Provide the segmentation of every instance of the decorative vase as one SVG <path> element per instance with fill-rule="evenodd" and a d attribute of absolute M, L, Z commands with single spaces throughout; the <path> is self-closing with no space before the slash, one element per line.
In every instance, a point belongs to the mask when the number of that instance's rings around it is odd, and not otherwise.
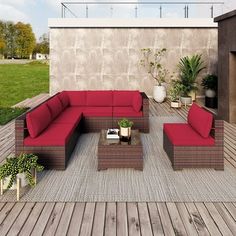
<path fill-rule="evenodd" d="M 188 96 L 186 97 L 180 97 L 180 100 L 182 104 L 186 106 L 187 105 L 193 104 L 192 103 L 192 97 Z"/>
<path fill-rule="evenodd" d="M 155 87 L 154 85 L 153 92 L 153 97 L 156 102 L 161 103 L 165 100 L 166 96 L 166 90 L 165 86 L 161 85 L 156 85 Z"/>
<path fill-rule="evenodd" d="M 205 96 L 210 98 L 214 98 L 216 96 L 216 92 L 215 91 L 211 89 L 207 89 L 206 91 L 205 89 Z"/>

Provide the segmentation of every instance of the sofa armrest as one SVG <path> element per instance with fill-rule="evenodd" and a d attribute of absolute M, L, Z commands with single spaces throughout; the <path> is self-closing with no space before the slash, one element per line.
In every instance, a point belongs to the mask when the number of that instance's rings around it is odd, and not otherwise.
<path fill-rule="evenodd" d="M 140 93 L 142 97 L 142 107 L 143 107 L 142 109 L 144 118 L 145 117 L 149 117 L 149 99 L 146 94 L 145 92 L 142 92 Z"/>
<path fill-rule="evenodd" d="M 222 120 L 214 120 L 214 131 L 215 145 L 223 148 L 224 144 L 224 121 Z"/>

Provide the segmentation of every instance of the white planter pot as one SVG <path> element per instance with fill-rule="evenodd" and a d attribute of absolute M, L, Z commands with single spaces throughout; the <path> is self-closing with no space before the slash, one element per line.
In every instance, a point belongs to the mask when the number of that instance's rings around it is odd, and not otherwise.
<path fill-rule="evenodd" d="M 130 137 L 131 135 L 131 127 L 126 128 L 120 127 L 120 136 L 125 137 Z"/>
<path fill-rule="evenodd" d="M 161 103 L 165 100 L 166 96 L 166 90 L 165 86 L 161 85 L 161 86 L 156 85 L 155 87 L 154 85 L 153 92 L 153 97 L 156 102 Z"/>
<path fill-rule="evenodd" d="M 207 89 L 206 91 L 205 89 L 205 96 L 211 98 L 215 97 L 216 96 L 216 92 L 215 91 L 211 89 Z"/>
<path fill-rule="evenodd" d="M 188 105 L 192 104 L 192 97 L 180 97 L 180 100 L 183 105 Z"/>
<path fill-rule="evenodd" d="M 174 108 L 180 108 L 181 106 L 181 102 L 179 101 L 171 101 L 171 107 Z"/>
<path fill-rule="evenodd" d="M 21 181 L 21 187 L 26 187 L 24 186 L 28 185 L 28 179 L 27 181 L 25 173 L 20 173 L 18 174 L 17 175 L 17 179 L 18 177 Z M 9 185 L 10 177 L 6 177 L 3 181 L 3 189 L 7 189 L 8 183 Z M 10 190 L 14 190 L 18 188 L 17 187 L 16 181 L 15 181 L 10 189 Z"/>

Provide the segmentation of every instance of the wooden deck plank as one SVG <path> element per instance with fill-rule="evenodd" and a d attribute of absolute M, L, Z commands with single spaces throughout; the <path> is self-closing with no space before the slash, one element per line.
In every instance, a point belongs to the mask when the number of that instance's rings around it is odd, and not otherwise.
<path fill-rule="evenodd" d="M 95 207 L 95 203 L 86 203 L 86 205 L 82 221 L 81 230 L 80 235 L 85 235 L 83 236 L 91 235 L 92 231 L 93 222 L 94 216 Z"/>
<path fill-rule="evenodd" d="M 221 234 L 214 221 L 211 217 L 211 216 L 203 203 L 195 203 L 196 207 L 198 210 L 209 231 L 211 235 L 218 236 L 222 235 Z"/>
<path fill-rule="evenodd" d="M 117 219 L 116 221 L 117 216 L 116 215 L 116 203 L 113 202 L 113 203 L 108 202 L 107 205 L 106 209 L 105 224 L 105 228 L 104 233 L 106 234 L 104 234 L 105 236 L 116 235 L 116 223 Z"/>
<path fill-rule="evenodd" d="M 95 213 L 93 226 L 93 230 L 92 235 L 95 236 L 103 236 L 104 234 L 105 217 L 106 207 L 106 203 L 96 203 Z"/>
<path fill-rule="evenodd" d="M 57 230 L 55 235 L 66 236 L 67 234 L 67 233 L 71 219 L 72 214 L 74 209 L 75 204 L 73 203 L 66 203 L 64 207 L 63 213 L 61 217 L 60 221 L 58 225 Z"/>
<path fill-rule="evenodd" d="M 51 202 L 47 203 L 46 203 L 39 217 L 31 234 L 29 234 L 33 236 L 42 235 L 49 219 L 55 205 L 55 203 L 49 203 Z"/>
<path fill-rule="evenodd" d="M 166 205 L 171 219 L 174 231 L 176 235 L 187 235 L 184 224 L 183 223 L 180 216 L 177 208 L 175 204 L 176 203 L 173 203 L 167 202 Z"/>
<path fill-rule="evenodd" d="M 236 208 L 233 203 L 232 203 L 226 202 L 228 203 L 224 203 L 224 205 L 235 221 L 236 221 Z"/>
<path fill-rule="evenodd" d="M 83 217 L 85 208 L 85 203 L 75 203 L 74 211 L 73 212 L 70 223 L 67 234 L 68 236 L 72 236 L 79 235 L 79 234 L 81 227 Z"/>
<path fill-rule="evenodd" d="M 147 203 L 138 203 L 138 208 L 140 223 L 141 231 L 141 235 L 150 236 L 148 235 L 152 236 L 153 235 L 152 230 L 150 219 L 149 213 L 147 205 Z"/>
<path fill-rule="evenodd" d="M 8 215 L 15 204 L 16 203 L 9 202 L 11 203 L 6 203 L 2 209 L 1 208 L 0 215 L 0 225 L 2 224 L 4 220 Z"/>
<path fill-rule="evenodd" d="M 47 236 L 48 235 L 54 235 L 56 231 L 62 214 L 65 204 L 66 203 L 56 203 L 47 222 L 46 228 L 45 229 L 43 233 L 43 235 Z"/>
<path fill-rule="evenodd" d="M 19 236 L 27 236 L 31 235 L 31 233 L 41 213 L 45 205 L 45 203 L 36 203 L 30 214 L 27 219 L 21 230 L 19 234 Z M 28 202 L 27 204 L 29 204 Z"/>
<path fill-rule="evenodd" d="M 165 203 L 157 203 L 157 207 L 159 212 L 162 224 L 164 233 L 166 235 L 172 236 L 172 235 L 174 236 L 175 234 L 172 223 L 171 222 L 169 214 Z"/>
<path fill-rule="evenodd" d="M 26 203 L 18 203 L 14 205 L 14 206 L 9 213 L 2 223 L 0 225 L 0 229 L 1 235 L 6 235 L 7 233 L 10 229 L 18 215 L 19 215 L 25 204 Z"/>
<path fill-rule="evenodd" d="M 133 236 L 133 235 L 137 236 L 141 235 L 140 228 L 139 216 L 138 215 L 137 203 L 127 203 L 127 210 L 128 220 L 128 224 L 129 236 Z"/>
<path fill-rule="evenodd" d="M 25 222 L 33 209 L 35 205 L 35 203 L 27 203 L 29 204 L 25 204 L 24 207 L 18 216 L 8 233 L 8 235 L 18 235 Z"/>
<path fill-rule="evenodd" d="M 164 231 L 163 230 L 161 221 L 159 213 L 157 208 L 156 203 L 152 202 L 151 203 L 147 203 L 148 205 L 149 212 L 150 216 L 150 220 L 152 228 L 153 235 L 156 236 L 160 236 L 164 235 Z"/>
<path fill-rule="evenodd" d="M 128 229 L 127 212 L 127 207 L 126 203 L 121 202 L 120 204 L 118 201 L 117 206 L 117 236 L 128 236 Z"/>
<path fill-rule="evenodd" d="M 188 235 L 195 236 L 199 235 L 198 234 L 192 219 L 189 213 L 186 208 L 185 204 L 183 203 L 176 203 L 176 206 L 178 210 L 180 216 L 185 227 L 187 234 Z"/>

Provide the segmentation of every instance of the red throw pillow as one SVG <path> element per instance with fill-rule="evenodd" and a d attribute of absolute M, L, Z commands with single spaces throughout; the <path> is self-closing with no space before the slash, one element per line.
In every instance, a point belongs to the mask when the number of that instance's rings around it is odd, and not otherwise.
<path fill-rule="evenodd" d="M 63 110 L 67 107 L 69 106 L 69 98 L 66 92 L 64 91 L 60 93 L 59 93 L 58 97 L 61 102 L 63 109 Z"/>
<path fill-rule="evenodd" d="M 59 99 L 58 96 L 54 96 L 54 97 L 47 101 L 47 104 L 51 113 L 52 120 L 53 119 L 54 119 L 61 113 L 63 109 L 62 104 Z"/>
<path fill-rule="evenodd" d="M 137 112 L 139 112 L 141 110 L 142 104 L 142 98 L 139 92 L 138 92 L 134 94 L 133 99 L 132 106 L 133 104 L 133 109 Z"/>
<path fill-rule="evenodd" d="M 212 127 L 213 117 L 213 115 L 197 105 L 196 103 L 193 103 L 188 113 L 188 122 L 195 131 L 199 133 L 202 137 L 206 138 L 209 137 L 210 132 Z"/>
<path fill-rule="evenodd" d="M 31 138 L 34 138 L 38 136 L 43 130 L 47 128 L 51 121 L 51 114 L 47 105 L 46 104 L 42 104 L 42 105 L 38 107 L 32 111 L 28 113 L 27 112 L 26 119 L 27 127 Z"/>

